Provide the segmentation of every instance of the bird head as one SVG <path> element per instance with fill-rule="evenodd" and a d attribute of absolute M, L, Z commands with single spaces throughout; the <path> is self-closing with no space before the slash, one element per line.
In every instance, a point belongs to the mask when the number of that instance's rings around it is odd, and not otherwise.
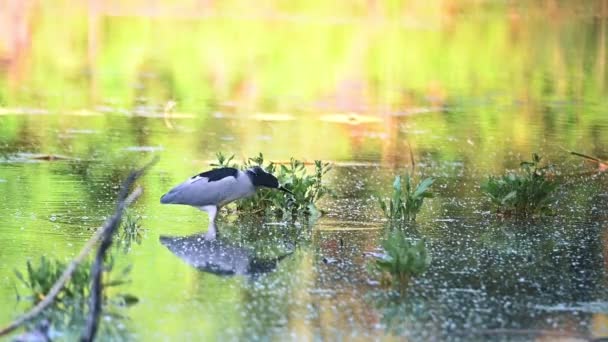
<path fill-rule="evenodd" d="M 293 195 L 293 193 L 285 188 L 279 185 L 278 179 L 273 175 L 267 172 L 259 166 L 255 166 L 247 170 L 247 171 L 254 186 L 259 187 L 265 187 L 278 189 L 289 193 Z"/>

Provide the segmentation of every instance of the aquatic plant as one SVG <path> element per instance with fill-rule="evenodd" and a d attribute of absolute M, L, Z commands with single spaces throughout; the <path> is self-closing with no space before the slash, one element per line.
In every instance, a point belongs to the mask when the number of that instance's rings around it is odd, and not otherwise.
<path fill-rule="evenodd" d="M 35 319 L 26 324 L 28 330 L 34 329 L 43 322 L 52 326 L 54 331 L 59 331 L 66 336 L 72 335 L 77 336 L 89 309 L 89 302 L 91 278 L 91 261 L 87 261 L 77 267 L 70 279 L 55 298 L 52 304 Z M 21 294 L 15 285 L 18 301 L 30 302 L 34 305 L 44 299 L 67 266 L 67 264 L 57 259 L 50 259 L 42 256 L 37 264 L 28 260 L 26 264 L 26 273 L 15 270 L 16 279 L 26 288 L 27 293 Z M 122 307 L 138 303 L 138 298 L 130 294 L 118 293 L 104 298 L 104 313 L 114 319 L 119 319 L 123 317 L 118 310 Z M 123 268 L 115 277 L 112 272 L 114 268 L 114 260 L 110 257 L 104 266 L 104 287 L 116 287 L 128 282 L 128 276 L 131 270 L 130 266 Z M 120 336 L 123 332 L 114 324 L 103 324 L 103 336 Z"/>
<path fill-rule="evenodd" d="M 286 219 L 294 219 L 299 216 L 308 216 L 317 214 L 318 210 L 315 204 L 324 196 L 332 192 L 322 181 L 324 176 L 332 169 L 330 163 L 324 163 L 319 160 L 314 160 L 314 174 L 309 174 L 305 163 L 292 157 L 287 165 L 270 162 L 265 163 L 264 157 L 262 153 L 248 159 L 242 163 L 233 162 L 234 156 L 226 157 L 221 153 L 217 153 L 217 163 L 212 163 L 211 166 L 222 167 L 234 167 L 242 170 L 254 166 L 260 166 L 277 177 L 281 185 L 291 191 L 293 195 L 267 189 L 261 189 L 252 197 L 236 202 L 236 213 L 251 214 L 262 214 L 273 215 Z"/>
<path fill-rule="evenodd" d="M 491 200 L 501 213 L 507 215 L 514 214 L 520 216 L 526 216 L 547 211 L 551 193 L 557 187 L 557 183 L 549 178 L 549 173 L 552 168 L 550 165 L 540 166 L 541 157 L 534 152 L 531 161 L 524 161 L 520 163 L 520 172 L 516 173 L 511 172 L 499 177 L 490 176 L 487 181 L 481 184 L 481 189 Z"/>
<path fill-rule="evenodd" d="M 35 264 L 28 260 L 26 263 L 26 275 L 18 270 L 14 270 L 16 277 L 25 287 L 29 293 L 25 295 L 21 295 L 17 289 L 17 298 L 20 300 L 28 300 L 36 303 L 44 298 L 61 275 L 67 264 L 57 259 L 52 260 L 41 255 L 39 263 Z M 55 307 L 60 308 L 65 308 L 64 304 L 75 305 L 77 304 L 85 306 L 89 295 L 91 279 L 89 270 L 91 269 L 92 262 L 88 261 L 76 267 L 75 272 L 71 275 L 70 280 L 62 289 L 55 300 Z M 114 258 L 109 257 L 104 266 L 104 287 L 111 287 L 119 286 L 128 282 L 128 276 L 131 270 L 130 266 L 125 267 L 115 278 L 111 273 L 114 268 Z M 127 295 L 125 302 L 132 302 L 135 297 L 131 295 Z"/>
<path fill-rule="evenodd" d="M 381 285 L 388 286 L 397 286 L 401 289 L 406 289 L 411 278 L 418 276 L 425 272 L 430 265 L 432 259 L 427 249 L 425 240 L 423 239 L 414 243 L 409 241 L 406 237 L 404 232 L 398 229 L 394 229 L 381 243 L 384 252 L 375 254 L 375 258 L 368 268 L 371 273 L 380 279 Z"/>
<path fill-rule="evenodd" d="M 392 221 L 415 221 L 417 215 L 421 209 L 424 199 L 433 197 L 433 195 L 429 190 L 430 186 L 434 183 L 434 178 L 427 178 L 423 180 L 414 188 L 412 180 L 409 174 L 405 174 L 405 191 L 404 193 L 400 175 L 396 176 L 393 185 L 393 192 L 391 197 L 386 201 L 380 198 L 379 203 L 386 218 Z"/>
<path fill-rule="evenodd" d="M 136 244 L 141 245 L 146 229 L 142 228 L 141 223 L 141 215 L 135 214 L 129 210 L 125 210 L 119 231 L 116 238 L 116 248 L 122 248 L 123 253 L 128 253 L 130 250 L 133 242 L 138 243 Z"/>
<path fill-rule="evenodd" d="M 26 263 L 26 275 L 15 269 L 14 271 L 17 279 L 28 289 L 29 296 L 23 297 L 18 293 L 17 298 L 26 298 L 36 303 L 44 298 L 61 274 L 67 265 L 59 260 L 51 260 L 43 256 L 41 256 L 38 264 L 33 264 L 29 259 Z M 76 298 L 84 298 L 88 295 L 89 279 L 87 266 L 90 267 L 90 263 L 87 265 L 82 265 L 76 269 L 71 278 L 71 280 L 63 289 L 57 297 L 56 301 L 60 302 Z"/>
<path fill-rule="evenodd" d="M 224 167 L 242 168 L 243 167 L 238 164 L 239 163 L 233 162 L 234 158 L 234 155 L 229 156 L 229 157 L 225 155 L 221 152 L 217 152 L 216 155 L 217 162 L 213 163 L 210 163 L 211 166 L 219 168 Z"/>

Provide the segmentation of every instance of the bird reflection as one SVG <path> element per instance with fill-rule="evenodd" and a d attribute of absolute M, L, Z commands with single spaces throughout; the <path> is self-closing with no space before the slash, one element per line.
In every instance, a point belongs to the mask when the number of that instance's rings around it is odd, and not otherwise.
<path fill-rule="evenodd" d="M 205 239 L 204 234 L 197 234 L 193 235 L 181 237 L 160 236 L 159 241 L 175 255 L 183 260 L 188 264 L 202 271 L 220 275 L 249 275 L 265 273 L 273 271 L 281 260 L 292 253 L 288 253 L 279 256 L 262 258 L 257 257 L 251 248 L 228 241 L 224 241 L 220 239 L 210 240 Z"/>

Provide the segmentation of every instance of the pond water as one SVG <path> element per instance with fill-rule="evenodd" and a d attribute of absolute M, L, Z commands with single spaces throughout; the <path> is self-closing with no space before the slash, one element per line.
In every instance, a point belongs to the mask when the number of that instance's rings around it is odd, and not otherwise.
<path fill-rule="evenodd" d="M 139 182 L 145 192 L 130 211 L 144 229 L 140 240 L 114 255 L 118 266 L 132 265 L 129 283 L 111 291 L 134 294 L 140 302 L 119 311 L 126 318 L 106 317 L 103 324 L 117 326 L 120 333 L 104 339 L 171 340 L 199 339 L 322 340 L 405 338 L 413 340 L 528 340 L 537 337 L 608 337 L 608 288 L 606 284 L 608 228 L 608 177 L 593 164 L 568 154 L 565 149 L 608 159 L 608 99 L 606 62 L 608 3 L 594 0 L 583 5 L 554 3 L 519 5 L 491 2 L 415 5 L 384 4 L 275 6 L 242 14 L 242 3 L 172 6 L 164 1 L 166 18 L 136 2 L 121 6 L 114 2 L 92 5 L 88 8 L 62 4 L 15 7 L 7 12 L 25 32 L 13 40 L 0 37 L 0 306 L 0 324 L 5 325 L 29 306 L 16 298 L 15 291 L 26 292 L 13 273 L 42 255 L 67 261 L 74 257 L 92 233 L 113 211 L 118 188 L 129 170 L 159 156 L 159 161 Z M 189 207 L 160 205 L 159 197 L 179 181 L 209 168 L 217 152 L 236 155 L 238 160 L 263 152 L 266 159 L 281 162 L 293 157 L 308 161 L 319 159 L 335 164 L 324 182 L 336 192 L 317 204 L 324 213 L 318 220 L 290 224 L 269 218 L 260 222 L 224 214 L 218 226 L 239 262 L 237 274 L 258 268 L 254 275 L 222 275 L 200 266 L 215 247 L 197 241 L 207 226 L 207 214 Z M 434 177 L 433 193 L 415 222 L 404 228 L 411 240 L 425 237 L 433 258 L 429 271 L 414 279 L 403 297 L 381 289 L 368 273 L 366 253 L 375 251 L 388 227 L 376 200 L 389 195 L 394 176 L 413 170 L 416 178 Z M 558 184 L 547 217 L 522 222 L 499 217 L 479 186 L 488 176 L 515 169 L 535 151 L 556 167 Z M 252 246 L 263 253 L 282 253 L 280 260 L 256 262 L 238 246 Z M 169 115 L 162 108 L 173 99 L 177 104 Z"/>

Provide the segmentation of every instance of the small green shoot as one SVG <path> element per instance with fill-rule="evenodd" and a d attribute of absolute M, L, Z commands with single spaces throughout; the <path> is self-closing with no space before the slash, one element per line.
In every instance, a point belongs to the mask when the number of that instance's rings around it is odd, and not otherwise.
<path fill-rule="evenodd" d="M 141 223 L 141 215 L 135 214 L 129 210 L 125 210 L 121 224 L 115 243 L 116 248 L 122 248 L 123 253 L 128 253 L 131 249 L 132 243 L 134 242 L 141 245 L 146 229 L 142 228 Z"/>
<path fill-rule="evenodd" d="M 393 185 L 393 195 L 387 201 L 380 199 L 379 204 L 386 218 L 392 221 L 415 221 L 417 215 L 420 211 L 425 198 L 432 198 L 433 196 L 429 189 L 434 182 L 434 178 L 426 178 L 414 188 L 412 179 L 407 173 L 405 176 L 405 191 L 404 193 L 400 175 L 396 176 Z"/>
<path fill-rule="evenodd" d="M 228 167 L 239 168 L 239 165 L 236 163 L 232 163 L 233 158 L 234 160 L 234 154 L 229 157 L 225 156 L 222 152 L 217 152 L 216 155 L 217 161 L 216 163 L 212 163 L 209 165 L 215 167 L 219 168 L 224 167 Z"/>
<path fill-rule="evenodd" d="M 551 193 L 554 191 L 557 185 L 548 175 L 552 168 L 551 166 L 540 166 L 541 157 L 534 153 L 531 161 L 525 161 L 520 163 L 520 173 L 511 173 L 498 177 L 491 176 L 481 186 L 482 191 L 489 197 L 500 213 L 507 215 L 513 214 L 526 217 L 538 213 L 543 213 L 547 211 Z"/>
<path fill-rule="evenodd" d="M 395 286 L 402 290 L 406 289 L 412 277 L 416 277 L 424 273 L 428 268 L 432 260 L 431 256 L 428 252 L 425 240 L 420 240 L 415 243 L 408 241 L 405 235 L 401 230 L 395 229 L 381 243 L 384 252 L 376 256 L 374 261 L 370 265 L 368 269 L 374 275 L 380 279 L 380 284 L 386 287 Z"/>

